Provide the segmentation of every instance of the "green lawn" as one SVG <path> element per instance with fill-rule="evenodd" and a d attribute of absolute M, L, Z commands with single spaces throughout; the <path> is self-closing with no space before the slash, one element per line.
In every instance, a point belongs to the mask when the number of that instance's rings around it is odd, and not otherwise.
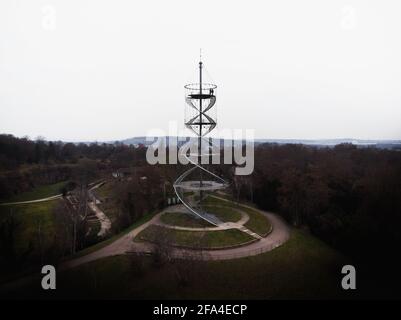
<path fill-rule="evenodd" d="M 155 225 L 151 225 L 138 234 L 134 241 L 147 241 L 154 242 L 159 240 L 168 241 L 170 244 L 180 246 L 187 247 L 210 248 L 222 248 L 241 244 L 253 240 L 251 236 L 236 229 L 223 230 L 219 231 L 197 231 L 175 230 Z"/>
<path fill-rule="evenodd" d="M 229 194 L 222 192 L 217 192 L 215 195 L 221 198 L 228 199 L 226 200 L 234 201 L 234 199 L 232 195 L 230 194 Z"/>
<path fill-rule="evenodd" d="M 208 196 L 208 197 L 204 199 L 202 203 L 205 205 L 234 205 L 234 203 L 230 201 L 228 202 L 221 199 L 217 198 L 213 196 Z"/>
<path fill-rule="evenodd" d="M 247 228 L 263 237 L 267 236 L 270 232 L 271 232 L 272 228 L 271 224 L 268 218 L 261 213 L 254 209 L 242 206 L 239 208 L 249 215 L 249 219 L 248 221 L 244 226 Z"/>
<path fill-rule="evenodd" d="M 95 190 L 96 195 L 101 199 L 99 200 L 104 200 L 112 196 L 113 187 L 113 183 L 108 181 L 107 182 L 103 184 L 103 185 L 96 189 Z"/>
<path fill-rule="evenodd" d="M 249 219 L 245 226 L 247 228 L 263 237 L 269 234 L 271 230 L 271 225 L 267 217 L 265 216 L 256 209 L 250 208 L 230 201 L 226 201 L 211 196 L 205 199 L 205 204 L 209 205 L 230 207 L 237 208 L 245 212 L 249 215 Z"/>
<path fill-rule="evenodd" d="M 65 297 L 86 299 L 91 298 L 173 299 L 316 299 L 347 298 L 357 293 L 342 290 L 340 284 L 342 265 L 349 263 L 343 256 L 312 236 L 299 230 L 294 230 L 290 240 L 282 246 L 270 252 L 252 257 L 223 261 L 174 261 L 157 268 L 152 262 L 152 257 L 119 256 L 106 258 L 83 265 L 57 274 L 57 290 L 42 291 L 39 279 L 21 282 L 5 289 L 3 294 L 9 297 L 61 298 Z"/>
<path fill-rule="evenodd" d="M 67 182 L 63 181 L 64 182 L 61 182 L 49 185 L 40 186 L 35 188 L 31 191 L 22 193 L 14 196 L 6 200 L 2 200 L 1 202 L 3 203 L 14 202 L 27 201 L 39 199 L 48 197 L 56 195 L 61 193 L 61 189 L 65 186 Z"/>
<path fill-rule="evenodd" d="M 12 214 L 19 223 L 18 229 L 16 231 L 16 247 L 17 253 L 22 253 L 29 247 L 30 243 L 36 248 L 38 248 L 38 234 L 39 226 L 43 233 L 43 242 L 45 246 L 52 243 L 54 235 L 54 220 L 52 211 L 57 201 L 51 201 L 27 204 L 4 206 L 0 206 L 0 221 L 6 218 L 8 214 Z"/>
<path fill-rule="evenodd" d="M 235 209 L 235 206 L 230 206 L 226 204 L 220 204 L 218 205 L 204 205 L 204 209 L 209 213 L 213 214 L 214 215 L 220 220 L 223 222 L 236 222 L 240 220 L 242 216 L 240 212 L 236 210 L 232 210 Z"/>
<path fill-rule="evenodd" d="M 193 216 L 188 213 L 178 212 L 167 212 L 163 214 L 160 218 L 162 222 L 168 225 L 197 228 L 209 227 L 213 227 L 213 225 L 212 225 L 206 221 L 200 218 L 197 218 Z"/>
<path fill-rule="evenodd" d="M 185 227 L 210 227 L 214 226 L 202 219 L 194 217 L 188 213 L 176 212 L 167 212 L 161 216 L 161 221 L 169 225 L 173 225 Z M 205 205 L 204 210 L 211 214 L 215 215 L 217 218 L 223 222 L 235 222 L 240 220 L 242 216 L 240 212 L 236 210 L 233 210 L 231 206 L 227 205 L 219 205 L 218 206 L 214 205 Z"/>

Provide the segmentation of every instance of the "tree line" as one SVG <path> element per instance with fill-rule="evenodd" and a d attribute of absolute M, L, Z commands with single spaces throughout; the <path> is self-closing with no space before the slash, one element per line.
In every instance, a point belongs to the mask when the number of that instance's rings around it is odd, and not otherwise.
<path fill-rule="evenodd" d="M 401 152 L 388 150 L 377 149 L 373 147 L 359 147 L 349 144 L 344 144 L 333 147 L 320 148 L 301 145 L 285 145 L 265 144 L 255 148 L 255 170 L 251 176 L 243 177 L 232 177 L 232 188 L 234 196 L 254 203 L 263 209 L 279 213 L 294 226 L 306 229 L 336 248 L 356 259 L 371 260 L 373 251 L 376 255 L 386 256 L 387 253 L 396 251 L 401 242 L 401 232 L 399 231 L 401 223 Z"/>

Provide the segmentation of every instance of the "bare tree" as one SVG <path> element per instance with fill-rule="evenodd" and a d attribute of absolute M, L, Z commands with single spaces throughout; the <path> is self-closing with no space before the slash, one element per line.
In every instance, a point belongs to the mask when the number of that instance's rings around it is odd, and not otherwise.
<path fill-rule="evenodd" d="M 191 283 L 191 279 L 198 278 L 201 274 L 199 266 L 199 261 L 203 261 L 205 258 L 205 253 L 203 249 L 202 238 L 200 237 L 195 239 L 192 245 L 194 249 L 179 249 L 179 256 L 172 260 L 172 264 L 177 281 L 180 286 L 187 286 Z"/>
<path fill-rule="evenodd" d="M 159 267 L 163 265 L 168 262 L 170 262 L 172 258 L 174 239 L 173 233 L 169 229 L 165 228 L 160 228 L 155 237 L 153 241 L 153 262 L 155 266 Z"/>
<path fill-rule="evenodd" d="M 77 198 L 77 203 L 75 207 L 70 211 L 73 224 L 73 233 L 72 254 L 76 253 L 77 249 L 81 249 L 84 245 L 86 235 L 87 225 L 88 211 L 89 192 L 87 188 L 86 184 L 81 184 L 79 189 L 75 194 L 76 200 Z"/>
<path fill-rule="evenodd" d="M 40 262 L 42 266 L 43 265 L 44 255 L 43 235 L 42 224 L 42 219 L 40 218 L 36 220 L 37 230 L 37 241 L 40 258 Z"/>
<path fill-rule="evenodd" d="M 16 234 L 21 224 L 19 221 L 18 222 L 10 209 L 10 213 L 5 217 L 0 220 L 0 260 L 5 260 L 1 264 L 4 268 L 4 266 L 12 268 L 16 265 L 18 257 L 17 256 L 15 242 Z"/>
<path fill-rule="evenodd" d="M 89 194 L 86 185 L 81 185 L 79 189 L 72 193 L 63 200 L 55 209 L 56 224 L 58 229 L 58 234 L 63 236 L 58 238 L 64 253 L 68 243 L 69 251 L 70 255 L 76 253 L 78 249 L 84 248 L 87 228 L 87 220 L 89 212 L 88 204 Z"/>

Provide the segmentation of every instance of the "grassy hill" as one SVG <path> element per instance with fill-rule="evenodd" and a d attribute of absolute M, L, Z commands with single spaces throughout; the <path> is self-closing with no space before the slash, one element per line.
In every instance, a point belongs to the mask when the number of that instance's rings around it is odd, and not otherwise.
<path fill-rule="evenodd" d="M 159 266 L 155 265 L 151 256 L 119 256 L 102 259 L 58 274 L 57 290 L 50 292 L 41 291 L 39 279 L 22 282 L 17 286 L 8 287 L 6 291 L 8 297 L 66 298 L 122 298 L 145 299 L 284 299 L 325 299 L 346 297 L 346 292 L 340 288 L 341 266 L 347 262 L 343 256 L 312 236 L 300 230 L 294 230 L 290 240 L 282 246 L 270 252 L 257 256 L 225 261 L 175 261 Z"/>

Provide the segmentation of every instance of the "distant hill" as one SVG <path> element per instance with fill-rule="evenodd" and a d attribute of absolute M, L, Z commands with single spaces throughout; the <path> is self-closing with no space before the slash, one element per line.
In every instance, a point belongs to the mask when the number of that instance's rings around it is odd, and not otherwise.
<path fill-rule="evenodd" d="M 382 149 L 397 149 L 401 150 L 401 140 L 373 140 L 345 138 L 341 138 L 337 139 L 255 139 L 254 144 L 271 143 L 282 145 L 285 144 L 298 144 L 309 145 L 319 147 L 326 147 L 335 146 L 341 144 L 351 144 L 362 147 L 374 147 Z M 127 145 L 137 145 L 142 144 L 146 146 L 152 144 L 156 138 L 149 137 L 147 142 L 147 138 L 143 136 L 144 137 L 135 137 L 117 141 Z M 182 141 L 190 137 L 179 137 L 180 140 L 179 145 L 183 143 Z M 220 139 L 213 138 L 213 142 L 217 144 L 222 140 Z M 175 137 L 166 137 L 167 140 Z"/>

